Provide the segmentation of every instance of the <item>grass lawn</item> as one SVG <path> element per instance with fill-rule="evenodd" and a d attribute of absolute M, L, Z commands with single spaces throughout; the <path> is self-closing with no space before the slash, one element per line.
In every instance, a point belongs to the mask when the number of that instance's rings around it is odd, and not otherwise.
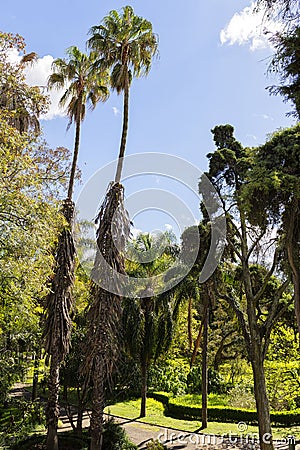
<path fill-rule="evenodd" d="M 140 400 L 132 400 L 114 404 L 105 408 L 105 412 L 122 417 L 130 419 L 134 419 L 151 424 L 173 428 L 185 431 L 195 431 L 201 429 L 201 421 L 192 421 L 175 419 L 164 415 L 164 406 L 159 402 L 151 398 L 147 399 L 147 413 L 146 418 L 139 419 L 140 405 Z M 205 430 L 201 431 L 208 434 L 224 435 L 223 434 L 241 435 L 241 432 L 238 427 L 238 424 L 232 423 L 227 423 L 211 422 Z M 300 439 L 300 426 L 288 428 L 280 427 L 273 427 L 273 433 L 275 438 L 281 439 L 289 435 L 293 435 L 298 439 Z M 258 427 L 249 425 L 245 433 L 258 433 Z"/>

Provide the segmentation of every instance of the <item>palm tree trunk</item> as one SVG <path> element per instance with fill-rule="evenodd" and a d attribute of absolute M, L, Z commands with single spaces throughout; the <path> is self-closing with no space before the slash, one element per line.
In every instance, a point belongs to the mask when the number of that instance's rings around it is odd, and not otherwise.
<path fill-rule="evenodd" d="M 201 383 L 202 387 L 202 429 L 208 428 L 207 427 L 208 422 L 207 411 L 208 387 L 208 379 L 207 360 L 208 338 L 208 323 L 209 311 L 207 307 L 204 318 L 203 330 L 202 353 L 202 379 Z"/>
<path fill-rule="evenodd" d="M 90 423 L 90 431 L 91 441 L 90 450 L 101 450 L 103 441 L 103 414 L 105 401 L 104 392 L 104 377 L 105 367 L 101 362 L 101 358 L 98 357 L 95 365 L 93 377 L 93 394 L 92 413 Z"/>
<path fill-rule="evenodd" d="M 117 169 L 115 178 L 115 182 L 118 183 L 120 182 L 123 164 L 123 160 L 125 152 L 126 146 L 127 136 L 128 130 L 128 126 L 129 104 L 129 89 L 128 72 L 127 72 L 125 88 L 124 89 L 124 94 L 123 117 L 123 125 L 121 141 L 119 154 L 118 161 Z"/>
<path fill-rule="evenodd" d="M 69 183 L 68 188 L 68 192 L 67 197 L 70 201 L 72 198 L 76 169 L 78 157 L 80 140 L 81 118 L 81 107 L 79 104 L 78 109 L 79 109 L 78 116 L 76 122 L 76 127 L 75 140 L 73 157 Z"/>
<path fill-rule="evenodd" d="M 49 390 L 48 397 L 48 401 L 46 409 L 47 431 L 46 450 L 58 450 L 58 442 L 57 429 L 59 413 L 59 405 L 58 401 L 59 395 L 59 375 L 60 359 L 57 351 L 52 354 L 50 366 L 50 369 L 48 385 Z"/>
<path fill-rule="evenodd" d="M 140 416 L 141 418 L 146 417 L 146 410 L 147 390 L 147 382 L 148 374 L 147 365 L 146 361 L 142 361 L 141 368 L 141 376 L 142 380 L 141 381 L 142 384 L 141 389 L 141 403 Z"/>
<path fill-rule="evenodd" d="M 50 372 L 48 386 L 48 401 L 46 409 L 47 429 L 48 427 L 47 440 L 47 450 L 58 450 L 57 435 L 57 427 L 59 412 L 58 396 L 59 394 L 59 372 L 61 363 L 68 352 L 69 348 L 71 329 L 71 322 L 70 313 L 72 306 L 72 289 L 74 282 L 75 258 L 75 247 L 73 237 L 74 203 L 66 199 L 63 208 L 63 214 L 69 226 L 64 227 L 59 236 L 56 258 L 56 264 L 51 284 L 51 289 L 46 300 L 46 309 L 47 313 L 44 330 L 45 344 L 46 354 L 51 355 L 50 368 Z"/>

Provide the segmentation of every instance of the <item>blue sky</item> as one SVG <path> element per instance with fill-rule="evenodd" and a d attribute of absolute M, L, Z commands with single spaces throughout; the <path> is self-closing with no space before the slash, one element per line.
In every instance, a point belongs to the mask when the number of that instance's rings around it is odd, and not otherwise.
<path fill-rule="evenodd" d="M 267 134 L 293 123 L 285 115 L 291 107 L 279 97 L 270 97 L 265 87 L 275 81 L 266 77 L 267 63 L 273 51 L 259 34 L 263 27 L 273 28 L 274 24 L 260 25 L 260 18 L 250 15 L 250 0 L 211 0 L 205 3 L 198 0 L 179 1 L 159 0 L 144 1 L 132 0 L 131 4 L 137 14 L 146 18 L 152 22 L 154 31 L 159 35 L 159 58 L 154 63 L 148 78 L 133 81 L 130 99 L 130 117 L 127 154 L 147 152 L 161 152 L 181 157 L 203 170 L 207 169 L 206 154 L 214 149 L 210 131 L 215 125 L 229 123 L 235 127 L 237 137 L 244 145 L 255 146 L 265 141 Z M 64 57 L 64 50 L 71 45 L 76 45 L 84 51 L 89 27 L 98 24 L 111 9 L 119 9 L 127 4 L 118 0 L 87 1 L 53 0 L 49 2 L 15 0 L 1 4 L 1 30 L 21 34 L 27 42 L 27 51 L 36 51 L 41 59 L 34 73 L 28 75 L 33 84 L 47 75 L 52 58 Z M 94 172 L 117 157 L 122 123 L 122 97 L 112 94 L 107 104 L 99 104 L 94 112 L 88 114 L 82 128 L 82 132 L 79 165 L 82 171 L 83 185 Z M 42 124 L 46 139 L 51 146 L 73 147 L 73 129 L 66 133 L 66 117 L 55 117 L 50 120 L 43 120 Z M 138 181 L 139 188 L 160 184 L 154 177 Z M 152 216 L 153 221 L 144 218 L 136 225 L 142 228 L 147 224 L 153 228 L 161 227 L 161 223 L 156 223 Z M 191 200 L 191 209 L 198 210 L 198 201 Z"/>

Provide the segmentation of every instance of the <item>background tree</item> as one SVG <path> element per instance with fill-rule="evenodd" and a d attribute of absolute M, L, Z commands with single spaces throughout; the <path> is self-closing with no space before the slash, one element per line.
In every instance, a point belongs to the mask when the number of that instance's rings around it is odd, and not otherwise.
<path fill-rule="evenodd" d="M 69 152 L 65 148 L 49 149 L 35 128 L 28 127 L 26 134 L 19 126 L 19 122 L 13 121 L 16 111 L 2 104 L 0 111 L 0 226 L 1 231 L 0 248 L 0 297 L 1 301 L 0 318 L 0 344 L 3 356 L 1 368 L 2 401 L 6 397 L 7 390 L 19 374 L 28 364 L 28 358 L 22 358 L 23 351 L 34 352 L 40 335 L 39 318 L 42 310 L 41 299 L 49 291 L 45 280 L 51 276 L 53 261 L 51 251 L 56 239 L 57 231 L 61 224 L 61 218 L 58 212 L 57 192 L 65 185 Z M 37 102 L 37 90 L 32 90 L 25 84 L 23 71 L 20 65 L 11 66 L 5 53 L 0 51 L 0 62 L 1 82 L 0 87 L 8 99 L 14 97 L 16 92 L 22 92 L 22 107 Z M 0 48 L 21 50 L 25 44 L 20 36 L 2 34 Z M 44 99 L 41 100 L 40 111 L 44 106 Z"/>
<path fill-rule="evenodd" d="M 174 262 L 174 253 L 172 250 L 172 242 L 168 233 L 155 237 L 148 233 L 146 234 L 140 234 L 132 243 L 126 256 L 133 258 L 133 261 L 129 261 L 126 270 L 127 274 L 133 277 L 139 277 L 147 279 L 148 281 L 141 293 L 142 298 L 137 291 L 137 298 L 132 298 L 124 299 L 123 304 L 123 324 L 125 347 L 128 351 L 131 357 L 139 363 L 141 375 L 141 402 L 140 417 L 146 417 L 146 404 L 147 394 L 148 374 L 151 364 L 163 353 L 167 351 L 171 343 L 174 331 L 174 314 L 172 301 L 171 297 L 163 293 L 158 296 L 154 295 L 155 287 L 153 284 L 154 277 L 159 274 L 166 271 L 170 265 Z M 167 244 L 163 251 L 161 246 Z M 135 259 L 138 254 L 138 263 Z M 173 250 L 176 251 L 176 245 Z"/>
<path fill-rule="evenodd" d="M 254 381 L 254 390 L 258 417 L 260 445 L 263 450 L 269 450 L 274 448 L 272 442 L 266 443 L 263 438 L 266 434 L 271 434 L 269 402 L 266 387 L 264 368 L 264 361 L 270 340 L 272 328 L 291 300 L 291 296 L 285 294 L 289 286 L 289 280 L 285 280 L 273 290 L 272 295 L 268 298 L 266 293 L 275 271 L 279 269 L 276 247 L 277 242 L 271 236 L 272 229 L 265 226 L 260 227 L 254 226 L 247 220 L 247 210 L 249 206 L 243 196 L 244 188 L 247 184 L 247 178 L 252 167 L 252 151 L 244 148 L 236 141 L 233 135 L 233 127 L 226 125 L 216 127 L 212 130 L 217 148 L 215 152 L 208 155 L 209 161 L 209 171 L 207 175 L 214 185 L 222 200 L 228 223 L 227 243 L 234 257 L 233 263 L 240 262 L 240 283 L 236 284 L 230 265 L 223 272 L 224 282 L 217 295 L 227 301 L 233 309 L 238 318 L 246 345 L 248 357 L 252 366 Z M 257 281 L 256 272 L 253 268 L 253 259 L 260 261 L 262 266 L 267 266 L 260 272 L 261 276 Z M 268 258 L 273 262 L 266 265 L 265 260 L 266 245 L 271 253 Z M 267 298 L 271 302 L 267 308 L 265 304 Z"/>
<path fill-rule="evenodd" d="M 270 223 L 281 230 L 281 246 L 283 254 L 282 267 L 289 275 L 294 287 L 294 302 L 299 335 L 300 333 L 300 220 L 300 147 L 299 141 L 300 135 L 300 124 L 296 126 L 277 132 L 263 145 L 257 149 L 247 195 L 257 200 L 250 210 L 250 218 L 253 223 L 263 227 Z"/>
<path fill-rule="evenodd" d="M 280 83 L 279 86 L 274 85 L 268 88 L 270 93 L 274 95 L 282 95 L 285 101 L 291 101 L 295 109 L 287 115 L 294 115 L 299 121 L 300 115 L 300 52 L 299 48 L 300 44 L 300 27 L 296 27 L 293 31 L 286 31 L 282 33 L 277 33 L 271 37 L 271 41 L 275 48 L 276 53 L 273 57 L 269 67 L 269 72 L 278 74 Z"/>

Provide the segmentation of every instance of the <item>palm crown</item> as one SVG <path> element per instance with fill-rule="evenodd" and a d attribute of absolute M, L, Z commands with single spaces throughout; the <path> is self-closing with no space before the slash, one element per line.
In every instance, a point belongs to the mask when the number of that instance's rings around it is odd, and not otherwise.
<path fill-rule="evenodd" d="M 71 199 L 73 190 L 76 167 L 79 149 L 80 126 L 85 116 L 86 107 L 86 103 L 90 104 L 92 109 L 94 109 L 98 101 L 105 101 L 109 95 L 109 75 L 107 71 L 100 71 L 95 69 L 94 63 L 96 55 L 93 52 L 88 55 L 81 52 L 75 45 L 66 50 L 68 58 L 67 60 L 60 58 L 55 60 L 53 64 L 53 72 L 50 76 L 48 82 L 48 87 L 65 88 L 65 92 L 60 100 L 60 105 L 64 107 L 67 106 L 67 112 L 69 119 L 68 129 L 74 121 L 76 125 L 76 130 L 74 151 L 71 171 L 68 192 L 68 198 Z"/>
<path fill-rule="evenodd" d="M 116 10 L 112 10 L 103 20 L 102 24 L 91 28 L 90 33 L 92 36 L 88 41 L 88 46 L 99 54 L 97 64 L 103 67 L 107 67 L 111 68 L 111 86 L 119 93 L 125 88 L 127 81 L 130 86 L 132 78 L 147 75 L 151 67 L 152 58 L 157 52 L 157 37 L 152 30 L 152 24 L 142 17 L 135 15 L 132 6 L 127 6 L 122 9 L 123 14 L 121 16 Z"/>
<path fill-rule="evenodd" d="M 103 71 L 100 73 L 94 70 L 93 64 L 95 60 L 95 53 L 86 54 L 81 52 L 76 46 L 72 46 L 65 51 L 69 59 L 58 58 L 53 63 L 53 72 L 50 76 L 48 82 L 48 87 L 66 88 L 65 92 L 60 100 L 60 105 L 67 108 L 67 113 L 70 119 L 69 126 L 74 122 L 77 123 L 85 118 L 85 107 L 86 103 L 90 104 L 91 108 L 95 108 L 98 101 L 105 101 L 108 97 L 109 93 L 108 84 L 108 72 Z"/>

